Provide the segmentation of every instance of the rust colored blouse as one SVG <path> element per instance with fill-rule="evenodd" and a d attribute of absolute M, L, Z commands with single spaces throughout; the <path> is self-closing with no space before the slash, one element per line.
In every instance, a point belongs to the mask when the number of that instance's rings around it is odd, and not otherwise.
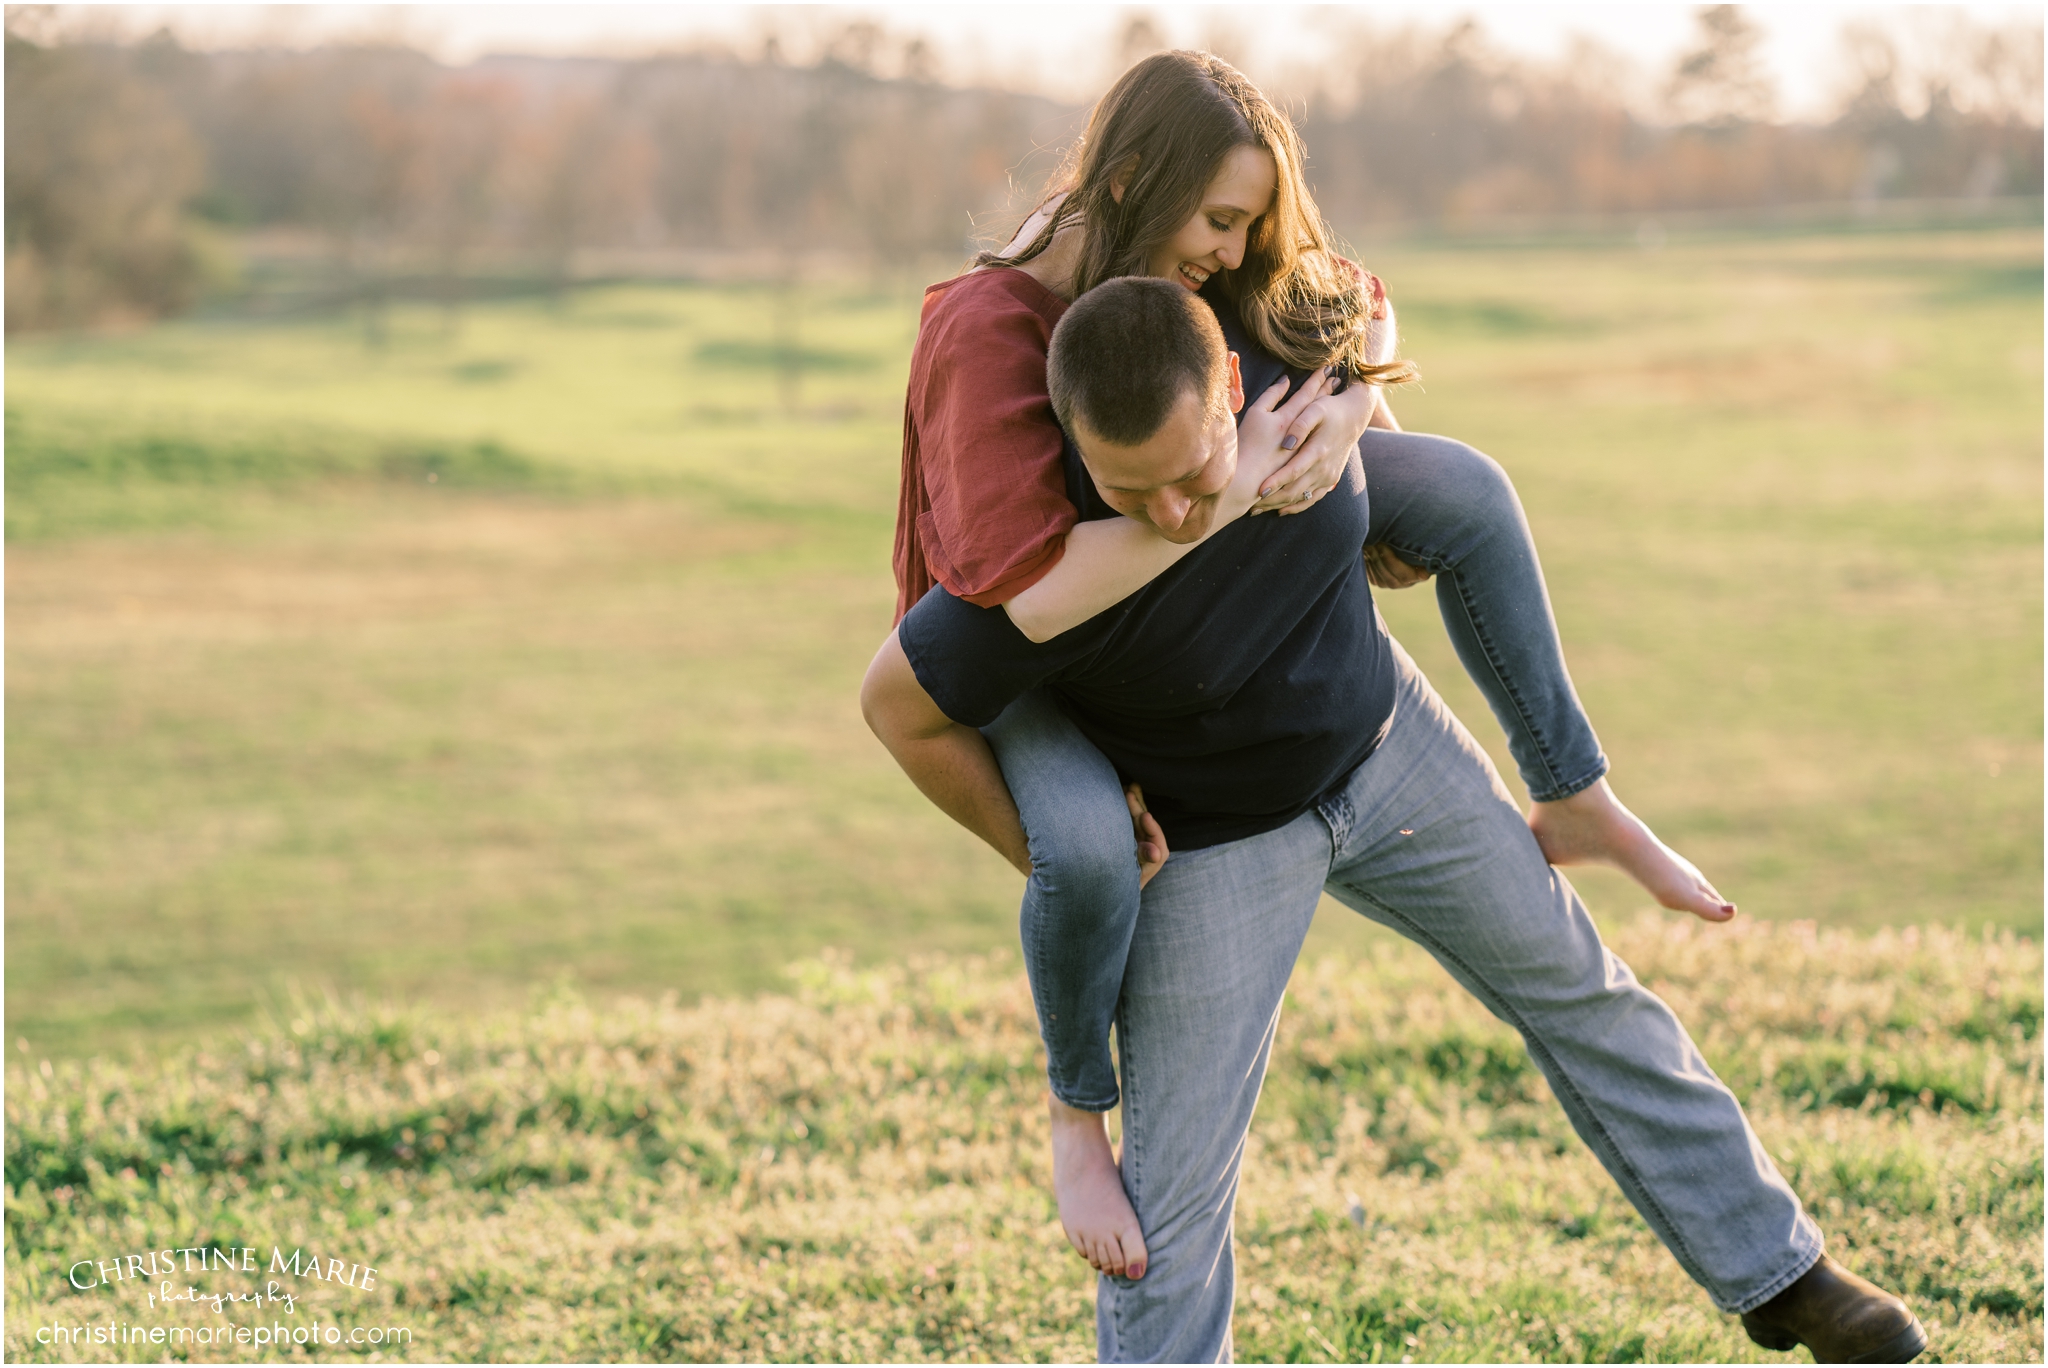
<path fill-rule="evenodd" d="M 976 607 L 993 608 L 1023 592 L 1057 565 L 1078 514 L 1067 493 L 1062 453 L 1065 438 L 1052 410 L 1045 374 L 1050 337 L 1068 303 L 1021 269 L 988 267 L 927 287 L 909 373 L 904 420 L 898 515 L 893 556 L 899 621 L 936 583 Z M 1380 279 L 1350 261 L 1342 262 L 1367 283 L 1378 324 L 1371 351 L 1380 360 L 1392 359 L 1395 339 L 1392 311 Z"/>
<path fill-rule="evenodd" d="M 1003 604 L 1038 581 L 1058 562 L 1078 514 L 1067 495 L 1062 457 L 1063 437 L 1047 395 L 1046 364 L 1051 333 L 1068 305 L 1021 269 L 987 267 L 927 288 L 909 374 L 905 406 L 898 518 L 893 556 L 899 620 L 936 582 L 966 601 L 985 608 Z"/>

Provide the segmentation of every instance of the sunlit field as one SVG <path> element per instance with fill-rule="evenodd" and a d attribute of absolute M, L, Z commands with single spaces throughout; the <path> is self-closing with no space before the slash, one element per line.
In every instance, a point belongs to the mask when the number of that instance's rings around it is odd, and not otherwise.
<path fill-rule="evenodd" d="M 558 992 L 521 1015 L 466 1017 L 287 1000 L 274 1024 L 150 1064 L 15 1059 L 7 1070 L 7 1357 L 12 1361 L 303 1358 L 277 1349 L 174 1338 L 229 1324 L 385 1336 L 382 1348 L 329 1348 L 320 1355 L 467 1361 L 1028 1361 L 1092 1356 L 1091 1274 L 1064 1248 L 1050 1199 L 1035 1024 L 1014 956 L 857 971 L 841 957 L 801 966 L 791 995 L 703 1005 L 588 1004 Z M 1759 1351 L 1688 1282 L 1574 1136 L 1518 1042 L 1414 949 L 1384 941 L 1352 963 L 1331 958 L 1298 973 L 1250 1151 L 1239 1209 L 1237 1354 L 1253 1361 L 1805 1361 Z M 1722 931 L 1648 917 L 1618 929 L 1616 948 L 1686 1017 L 1847 1264 L 1910 1296 L 1932 1332 L 1934 1362 L 2016 1362 L 2041 1359 L 2041 958 L 2038 940 L 1913 928 L 1862 934 L 1746 922 Z M 191 1246 L 253 1250 L 264 1275 L 222 1272 L 68 1287 L 74 1261 Z M 166 1346 L 53 1345 L 37 1333 L 81 1324 L 163 1330 Z M 281 1288 L 294 1307 L 147 1306 L 161 1280 L 185 1296 Z M 322 1256 L 355 1287 L 268 1270 L 278 1251 Z"/>
<path fill-rule="evenodd" d="M 1013 952 L 1016 876 L 925 805 L 860 725 L 853 693 L 890 616 L 889 548 L 913 291 L 838 280 L 804 290 L 792 374 L 768 289 L 646 285 L 395 316 L 382 348 L 353 319 L 198 321 L 122 335 L 12 341 L 8 352 L 7 1356 L 134 1358 L 137 1347 L 38 1344 L 47 1324 L 260 1324 L 249 1309 L 147 1309 L 141 1283 L 74 1292 L 61 1271 L 77 1259 L 195 1244 L 298 1248 L 381 1270 L 373 1293 L 301 1281 L 295 1323 L 406 1328 L 411 1338 L 330 1353 L 423 1359 L 1035 1359 L 1091 1355 L 1090 1279 L 1061 1243 L 1048 1189 L 1035 1032 Z M 2041 1359 L 2041 234 L 2029 229 L 1534 246 L 1406 246 L 1364 254 L 1388 278 L 1428 389 L 1396 399 L 1406 425 L 1465 437 L 1508 465 L 1535 524 L 1576 676 L 1628 800 L 1742 903 L 1743 921 L 1715 930 L 1656 913 L 1618 876 L 1574 875 L 1627 959 L 1681 1010 L 1849 1264 L 1913 1297 L 1947 1362 Z M 1238 1354 L 1248 1360 L 1767 1360 L 1682 1277 L 1571 1133 L 1517 1044 L 1418 953 L 1328 904 L 1296 982 L 1242 1195 Z M 1506 767 L 1496 729 L 1449 652 L 1428 590 L 1381 596 L 1393 627 Z M 184 1342 L 147 1356 L 277 1358 L 279 1347 Z"/>
<path fill-rule="evenodd" d="M 187 323 L 123 335 L 14 340 L 8 349 L 8 1030 L 41 1057 L 169 1043 L 245 1020 L 294 986 L 449 1006 L 507 1006 L 563 980 L 588 994 L 744 992 L 775 984 L 791 959 L 839 946 L 864 965 L 1012 943 L 1016 877 L 915 795 L 857 719 L 855 683 L 886 626 L 901 384 L 915 321 L 915 293 L 862 280 L 814 283 L 802 293 L 794 383 L 777 357 L 774 294 L 741 286 L 630 286 L 471 307 L 452 330 L 438 310 L 397 311 L 380 349 L 355 319 Z M 1388 279 L 1428 389 L 1396 400 L 1405 424 L 1472 440 L 1514 473 L 1536 528 L 1576 676 L 1627 799 L 1756 918 L 1852 927 L 1936 923 L 2040 933 L 2041 237 L 2035 229 L 1679 239 L 1652 253 L 1627 243 L 1360 250 Z M 1420 591 L 1381 596 L 1396 631 L 1489 745 L 1499 738 Z M 1618 876 L 1577 875 L 1600 917 L 1627 918 L 1646 901 Z M 1378 935 L 1328 907 L 1312 947 L 1356 953 Z"/>

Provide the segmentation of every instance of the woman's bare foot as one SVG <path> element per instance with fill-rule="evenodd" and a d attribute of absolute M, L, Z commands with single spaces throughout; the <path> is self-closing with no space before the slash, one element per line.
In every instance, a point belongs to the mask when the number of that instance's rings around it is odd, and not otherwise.
<path fill-rule="evenodd" d="M 1722 922 L 1736 916 L 1736 906 L 1723 898 L 1696 866 L 1663 843 L 1641 820 L 1620 803 L 1605 779 L 1561 801 L 1533 803 L 1528 822 L 1546 859 L 1555 866 L 1601 862 L 1621 869 L 1648 890 L 1664 907 L 1691 913 L 1707 921 Z"/>
<path fill-rule="evenodd" d="M 1137 1219 L 1123 1186 L 1116 1157 L 1110 1145 L 1104 1114 L 1076 1110 L 1049 1096 L 1052 1127 L 1055 1190 L 1060 1220 L 1071 1244 L 1097 1271 L 1138 1279 L 1144 1274 L 1148 1257 Z"/>

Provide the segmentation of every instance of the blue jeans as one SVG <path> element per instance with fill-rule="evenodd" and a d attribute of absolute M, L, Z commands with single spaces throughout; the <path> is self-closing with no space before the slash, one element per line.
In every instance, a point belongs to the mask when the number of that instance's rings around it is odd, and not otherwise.
<path fill-rule="evenodd" d="M 1513 486 L 1497 463 L 1464 444 L 1440 437 L 1372 429 L 1360 441 L 1371 506 L 1370 539 L 1435 572 L 1440 611 L 1459 657 L 1493 709 L 1533 800 L 1552 801 L 1579 792 L 1606 774 L 1607 762 L 1569 679 L 1533 541 Z M 1033 866 L 1020 917 L 1021 936 L 1048 1057 L 1050 1089 L 1069 1106 L 1105 1112 L 1119 1099 L 1107 1038 L 1140 899 L 1133 838 L 1115 770 L 1042 691 L 1019 700 L 985 731 L 1024 821 Z"/>
<path fill-rule="evenodd" d="M 1490 760 L 1399 650 L 1396 706 L 1385 742 L 1321 808 L 1274 832 L 1173 857 L 1142 895 L 1116 1021 L 1123 1080 L 1123 1178 L 1145 1234 L 1150 1264 L 1142 1281 L 1101 1277 L 1097 1297 L 1098 1350 L 1103 1361 L 1217 1362 L 1230 1358 L 1234 1272 L 1231 1227 L 1244 1143 L 1277 1032 L 1284 989 L 1322 891 L 1423 946 L 1484 1005 L 1518 1031 L 1576 1130 L 1673 1255 L 1724 1312 L 1753 1310 L 1798 1279 L 1822 1254 L 1822 1236 L 1767 1156 L 1733 1095 L 1720 1083 L 1670 1010 L 1606 948 L 1572 887 L 1547 864 Z"/>

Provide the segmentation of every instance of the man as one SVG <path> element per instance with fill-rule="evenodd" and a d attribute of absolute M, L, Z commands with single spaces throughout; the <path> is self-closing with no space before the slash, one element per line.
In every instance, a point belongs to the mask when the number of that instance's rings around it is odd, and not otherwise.
<path fill-rule="evenodd" d="M 1175 852 L 1145 890 L 1117 1019 L 1125 1114 L 1122 1174 L 1151 1258 L 1143 1279 L 1105 1277 L 1098 1298 L 1098 1345 L 1105 1360 L 1213 1361 L 1229 1356 L 1233 1270 L 1229 1232 L 1243 1144 L 1275 1035 L 1282 992 L 1322 891 L 1416 941 L 1521 1036 L 1579 1133 L 1688 1272 L 1764 1346 L 1807 1344 L 1821 1361 L 1910 1361 L 1927 1336 L 1904 1304 L 1825 1259 L 1821 1235 L 1675 1017 L 1607 951 L 1572 888 L 1549 867 L 1491 764 L 1379 623 L 1362 560 L 1369 495 L 1357 464 L 1316 509 L 1290 520 L 1243 519 L 1224 528 L 1144 590 L 1078 628 L 1034 645 L 1004 615 L 933 590 L 903 619 L 872 665 L 862 699 L 871 724 L 923 792 L 1002 852 L 1022 846 L 1015 809 L 977 728 L 1029 689 L 1050 686 L 1080 728 L 1144 794 Z M 1244 343 L 1233 353 L 1208 306 L 1170 282 L 1126 277 L 1083 295 L 1058 324 L 1047 369 L 1053 401 L 1084 466 L 1072 482 L 1082 516 L 1177 520 L 1228 485 L 1236 459 L 1232 414 L 1281 371 Z"/>

